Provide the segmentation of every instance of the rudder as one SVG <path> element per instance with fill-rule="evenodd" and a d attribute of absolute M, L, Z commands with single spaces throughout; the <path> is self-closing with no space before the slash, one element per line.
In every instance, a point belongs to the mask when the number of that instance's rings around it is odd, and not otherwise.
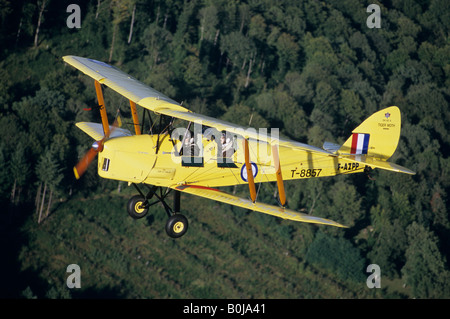
<path fill-rule="evenodd" d="M 390 158 L 396 150 L 400 136 L 401 124 L 401 114 L 399 108 L 395 106 L 392 106 L 381 110 L 373 114 L 352 131 L 352 135 L 347 140 L 340 148 L 338 152 L 341 154 L 356 155 L 365 155 L 379 159 L 386 160 Z"/>

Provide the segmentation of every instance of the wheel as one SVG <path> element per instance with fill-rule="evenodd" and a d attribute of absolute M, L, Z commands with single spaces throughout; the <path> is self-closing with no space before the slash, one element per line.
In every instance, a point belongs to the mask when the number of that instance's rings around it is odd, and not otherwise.
<path fill-rule="evenodd" d="M 127 209 L 128 213 L 131 217 L 135 219 L 139 219 L 145 217 L 148 212 L 148 208 L 146 208 L 142 206 L 145 201 L 143 197 L 139 195 L 134 195 L 128 202 Z"/>
<path fill-rule="evenodd" d="M 166 224 L 166 231 L 169 236 L 173 238 L 178 238 L 184 235 L 186 232 L 188 228 L 188 221 L 186 217 L 180 214 L 173 214 L 168 220 Z"/>

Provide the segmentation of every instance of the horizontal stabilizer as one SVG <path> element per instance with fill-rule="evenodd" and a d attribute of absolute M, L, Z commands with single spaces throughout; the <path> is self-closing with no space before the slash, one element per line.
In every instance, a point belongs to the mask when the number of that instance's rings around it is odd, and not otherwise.
<path fill-rule="evenodd" d="M 288 209 L 272 205 L 261 203 L 254 203 L 249 199 L 241 198 L 221 191 L 217 189 L 193 185 L 183 185 L 174 187 L 174 189 L 183 192 L 217 201 L 236 206 L 259 212 L 290 220 L 309 223 L 322 224 L 339 227 L 346 227 L 334 221 L 298 212 Z"/>
<path fill-rule="evenodd" d="M 341 148 L 341 145 L 325 141 L 322 148 L 326 151 L 334 154 L 335 153 Z"/>
<path fill-rule="evenodd" d="M 339 158 L 345 159 L 351 161 L 361 164 L 369 166 L 373 168 L 378 168 L 387 170 L 395 172 L 404 173 L 412 175 L 416 174 L 407 168 L 401 166 L 387 161 L 381 160 L 376 159 L 372 157 L 364 155 L 340 155 Z"/>
<path fill-rule="evenodd" d="M 78 122 L 80 123 L 76 123 L 76 126 L 95 140 L 98 141 L 102 139 L 103 139 L 104 135 L 103 128 L 102 124 L 98 123 L 86 122 Z M 111 125 L 110 128 L 111 134 L 109 137 L 110 139 L 118 137 L 128 136 L 132 135 L 130 131 L 129 130 L 116 127 L 114 129 Z"/>

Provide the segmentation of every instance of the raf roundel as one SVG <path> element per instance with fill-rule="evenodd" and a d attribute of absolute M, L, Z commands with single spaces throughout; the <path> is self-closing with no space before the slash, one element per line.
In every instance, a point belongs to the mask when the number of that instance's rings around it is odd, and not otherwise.
<path fill-rule="evenodd" d="M 240 173 L 242 181 L 248 182 L 247 174 L 246 165 L 244 164 L 241 169 L 241 173 Z M 253 162 L 251 162 L 253 175 L 254 179 L 256 177 L 258 173 L 258 169 L 257 165 Z"/>

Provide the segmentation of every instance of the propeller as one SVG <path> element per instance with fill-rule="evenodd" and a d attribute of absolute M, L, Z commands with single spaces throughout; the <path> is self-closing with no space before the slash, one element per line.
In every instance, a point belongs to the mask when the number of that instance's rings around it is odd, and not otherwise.
<path fill-rule="evenodd" d="M 79 162 L 75 165 L 73 169 L 75 177 L 78 180 L 84 174 L 91 163 L 95 158 L 97 154 L 103 150 L 104 144 L 118 126 L 118 122 L 116 118 L 112 127 L 105 135 L 100 141 L 95 141 L 92 146 Z"/>
<path fill-rule="evenodd" d="M 76 179 L 80 179 L 96 156 L 97 154 L 103 150 L 103 144 L 105 140 L 105 138 L 103 138 L 103 139 L 99 141 L 95 141 L 92 146 L 79 162 L 74 167 L 73 169 Z"/>

